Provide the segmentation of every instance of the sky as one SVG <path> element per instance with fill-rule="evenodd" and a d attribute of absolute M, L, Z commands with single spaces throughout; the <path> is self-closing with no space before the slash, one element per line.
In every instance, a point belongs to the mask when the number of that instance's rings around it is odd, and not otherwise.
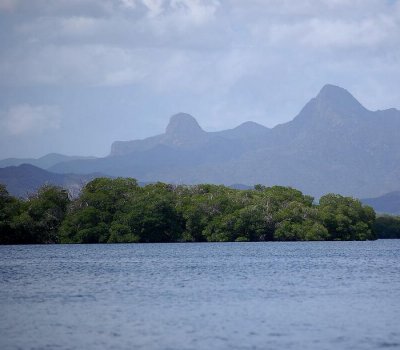
<path fill-rule="evenodd" d="M 113 141 L 143 138 L 163 132 L 171 115 L 182 111 L 193 115 L 206 131 L 213 131 L 231 128 L 250 120 L 270 127 L 292 120 L 303 106 L 327 83 L 347 88 L 368 110 L 400 108 L 400 0 L 100 0 L 0 0 L 0 157 L 38 157 L 51 152 L 73 155 L 107 156 Z"/>

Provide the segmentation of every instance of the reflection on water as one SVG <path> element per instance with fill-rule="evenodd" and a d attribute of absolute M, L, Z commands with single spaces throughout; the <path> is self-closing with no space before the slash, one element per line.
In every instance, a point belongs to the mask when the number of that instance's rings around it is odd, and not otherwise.
<path fill-rule="evenodd" d="M 381 240 L 373 242 L 258 243 L 93 245 L 0 246 L 0 349 L 277 349 L 359 349 L 400 348 L 400 240 Z"/>

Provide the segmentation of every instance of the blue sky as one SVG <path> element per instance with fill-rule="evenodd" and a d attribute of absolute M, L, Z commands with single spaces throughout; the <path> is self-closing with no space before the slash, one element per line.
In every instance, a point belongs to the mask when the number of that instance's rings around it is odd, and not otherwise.
<path fill-rule="evenodd" d="M 85 155 L 107 155 L 112 141 L 142 138 L 163 132 L 171 115 L 178 112 L 191 113 L 205 130 L 218 130 L 234 127 L 249 119 L 270 127 L 292 119 L 309 99 L 326 83 L 336 84 L 347 89 L 369 109 L 400 108 L 400 2 L 380 0 L 309 0 L 299 1 L 277 0 L 80 0 L 0 0 L 0 158 L 38 156 L 51 152 Z"/>

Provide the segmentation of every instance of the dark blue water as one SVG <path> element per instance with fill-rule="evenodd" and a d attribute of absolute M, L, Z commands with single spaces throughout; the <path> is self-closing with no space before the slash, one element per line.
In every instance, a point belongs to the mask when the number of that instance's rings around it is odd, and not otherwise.
<path fill-rule="evenodd" d="M 381 240 L 373 242 L 258 243 L 198 244 L 75 245 L 22 246 L 0 246 L 0 349 L 297 349 L 400 349 L 400 240 Z"/>

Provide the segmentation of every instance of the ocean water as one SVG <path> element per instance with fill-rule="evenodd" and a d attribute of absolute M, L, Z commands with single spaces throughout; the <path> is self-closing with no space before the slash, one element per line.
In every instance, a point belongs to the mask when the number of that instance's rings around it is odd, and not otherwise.
<path fill-rule="evenodd" d="M 379 240 L 372 242 L 214 243 L 194 244 L 65 245 L 0 246 L 0 349 L 271 349 L 400 349 L 400 240 Z"/>

